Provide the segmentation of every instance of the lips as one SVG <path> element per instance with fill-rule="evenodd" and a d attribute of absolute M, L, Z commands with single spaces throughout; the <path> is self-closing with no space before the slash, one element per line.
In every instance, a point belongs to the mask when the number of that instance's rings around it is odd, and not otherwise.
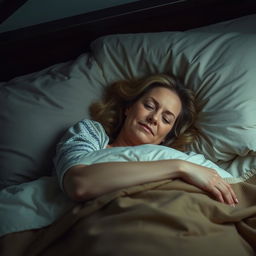
<path fill-rule="evenodd" d="M 154 136 L 153 129 L 152 131 L 151 127 L 144 123 L 140 122 L 139 123 L 142 127 L 148 131 Z"/>

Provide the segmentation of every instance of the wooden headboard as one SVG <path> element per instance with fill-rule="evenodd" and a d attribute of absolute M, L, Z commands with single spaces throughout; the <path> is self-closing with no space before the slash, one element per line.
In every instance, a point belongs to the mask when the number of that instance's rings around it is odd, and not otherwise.
<path fill-rule="evenodd" d="M 0 34 L 0 81 L 6 81 L 16 76 L 25 74 L 36 71 L 57 63 L 66 61 L 75 58 L 87 50 L 91 41 L 100 36 L 117 33 L 127 33 L 150 32 L 177 30 L 184 30 L 207 25 L 251 14 L 256 13 L 256 0 L 143 0 L 127 4 L 88 13 L 56 21 L 33 26 Z"/>

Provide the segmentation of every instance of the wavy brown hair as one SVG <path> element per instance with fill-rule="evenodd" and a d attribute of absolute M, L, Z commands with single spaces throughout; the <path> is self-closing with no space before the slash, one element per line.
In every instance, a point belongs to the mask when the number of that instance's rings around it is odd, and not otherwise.
<path fill-rule="evenodd" d="M 196 112 L 195 96 L 192 90 L 187 88 L 177 79 L 171 76 L 163 74 L 157 74 L 142 79 L 118 81 L 107 87 L 104 95 L 101 101 L 94 103 L 90 106 L 90 114 L 92 119 L 101 123 L 105 129 L 110 139 L 110 142 L 113 142 L 120 131 L 124 121 L 126 108 L 134 103 L 146 93 L 156 87 L 162 87 L 167 88 L 176 93 L 179 97 L 182 104 L 182 108 L 181 112 L 177 118 L 172 129 L 166 137 L 162 145 L 169 146 L 181 150 L 186 150 L 186 146 L 192 143 L 197 133 L 194 127 L 194 123 L 196 116 Z"/>

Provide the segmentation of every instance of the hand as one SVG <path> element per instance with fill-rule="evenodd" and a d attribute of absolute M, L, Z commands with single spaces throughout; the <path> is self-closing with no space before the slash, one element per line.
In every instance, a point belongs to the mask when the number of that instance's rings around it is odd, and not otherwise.
<path fill-rule="evenodd" d="M 238 203 L 238 200 L 231 186 L 222 178 L 220 176 L 214 169 L 209 168 L 198 165 L 188 162 L 187 163 L 183 173 L 182 178 L 183 180 L 204 190 L 210 193 L 220 202 L 229 204 L 233 206 Z"/>

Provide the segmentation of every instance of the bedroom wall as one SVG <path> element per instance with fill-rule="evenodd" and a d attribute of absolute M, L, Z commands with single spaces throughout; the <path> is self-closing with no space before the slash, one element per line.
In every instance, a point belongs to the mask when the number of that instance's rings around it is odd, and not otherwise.
<path fill-rule="evenodd" d="M 22 6 L 12 15 L 0 25 L 0 33 L 17 29 L 26 27 L 37 24 L 60 19 L 77 15 L 106 8 L 124 4 L 138 1 L 136 0 L 71 0 L 73 1 L 67 0 L 29 0 Z M 72 2 L 72 4 L 69 3 Z"/>

